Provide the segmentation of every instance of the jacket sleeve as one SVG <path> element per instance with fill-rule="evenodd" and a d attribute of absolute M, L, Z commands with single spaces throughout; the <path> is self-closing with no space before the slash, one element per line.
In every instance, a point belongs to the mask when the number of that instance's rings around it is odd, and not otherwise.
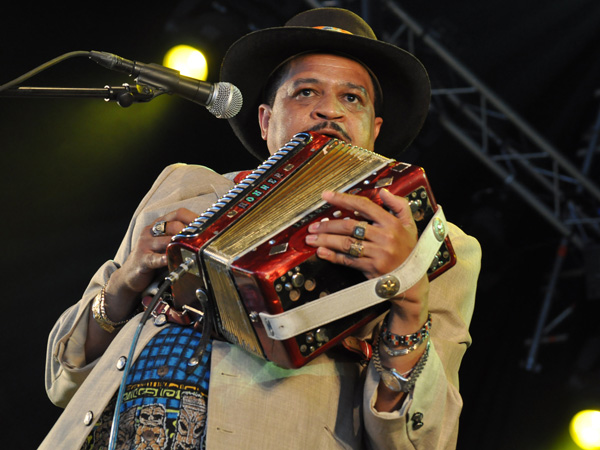
<path fill-rule="evenodd" d="M 87 323 L 91 302 L 112 274 L 124 263 L 141 231 L 146 226 L 165 213 L 184 206 L 201 213 L 213 203 L 231 186 L 231 182 L 207 168 L 200 166 L 190 166 L 183 164 L 174 164 L 165 168 L 141 202 L 135 212 L 115 257 L 107 262 L 96 272 L 79 301 L 65 311 L 56 323 L 49 335 L 46 358 L 45 385 L 48 396 L 53 403 L 62 407 L 66 405 L 98 361 L 86 362 L 84 347 L 87 332 Z"/>
<path fill-rule="evenodd" d="M 413 449 L 431 450 L 456 448 L 460 413 L 462 408 L 462 399 L 459 391 L 458 372 L 462 358 L 471 341 L 468 329 L 472 317 L 481 259 L 481 249 L 478 242 L 450 223 L 450 238 L 457 256 L 456 265 L 433 281 L 430 286 L 429 308 L 433 319 L 431 334 L 432 343 L 425 368 L 418 378 L 413 392 L 408 395 L 401 409 L 391 413 L 380 413 L 375 410 L 376 392 L 379 376 L 371 363 L 368 368 L 363 395 L 363 414 L 368 447 L 376 449 Z"/>

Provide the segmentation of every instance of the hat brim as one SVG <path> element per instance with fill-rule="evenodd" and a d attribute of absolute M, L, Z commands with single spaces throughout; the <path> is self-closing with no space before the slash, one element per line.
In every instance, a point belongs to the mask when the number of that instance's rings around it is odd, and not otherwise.
<path fill-rule="evenodd" d="M 349 34 L 305 27 L 286 26 L 281 28 L 269 28 L 253 32 L 241 38 L 232 45 L 223 59 L 221 70 L 221 81 L 233 83 L 243 94 L 243 106 L 238 115 L 229 120 L 232 129 L 246 148 L 261 161 L 269 156 L 266 144 L 261 136 L 258 121 L 258 106 L 263 102 L 262 93 L 264 84 L 274 69 L 285 60 L 300 53 L 314 51 L 346 54 L 365 64 L 379 80 L 383 93 L 383 105 L 379 115 L 383 118 L 383 124 L 375 145 L 376 152 L 389 157 L 396 157 L 413 141 L 420 131 L 428 112 L 431 92 L 429 79 L 425 69 L 418 59 L 408 52 L 385 42 Z"/>

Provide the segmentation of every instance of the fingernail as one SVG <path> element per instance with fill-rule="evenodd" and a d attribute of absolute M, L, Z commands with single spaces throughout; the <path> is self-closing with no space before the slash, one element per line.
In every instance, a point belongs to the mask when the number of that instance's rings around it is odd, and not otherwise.
<path fill-rule="evenodd" d="M 320 223 L 318 222 L 316 222 L 309 225 L 308 230 L 310 232 L 317 232 L 320 227 Z"/>
<path fill-rule="evenodd" d="M 330 191 L 324 191 L 322 195 L 322 197 L 325 201 L 326 200 L 333 198 L 334 194 L 334 192 Z"/>
<path fill-rule="evenodd" d="M 311 244 L 309 243 L 314 243 L 317 239 L 317 237 L 318 236 L 309 234 L 305 238 L 305 242 Z"/>
<path fill-rule="evenodd" d="M 322 258 L 327 258 L 332 252 L 329 250 L 323 247 L 319 247 L 318 249 L 317 247 L 317 256 L 318 256 Z"/>

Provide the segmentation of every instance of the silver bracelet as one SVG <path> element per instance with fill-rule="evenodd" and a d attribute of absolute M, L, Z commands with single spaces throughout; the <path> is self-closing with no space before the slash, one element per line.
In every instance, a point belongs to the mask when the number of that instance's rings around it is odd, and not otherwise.
<path fill-rule="evenodd" d="M 397 392 L 403 392 L 408 393 L 413 389 L 417 379 L 424 367 L 427 361 L 430 347 L 430 341 L 428 338 L 425 351 L 413 368 L 403 374 L 398 373 L 395 369 L 384 368 L 381 363 L 379 351 L 379 345 L 380 337 L 378 334 L 373 346 L 373 354 L 372 361 L 375 368 L 380 375 L 381 379 L 390 390 Z"/>
<path fill-rule="evenodd" d="M 408 347 L 401 348 L 397 349 L 392 349 L 386 344 L 385 340 L 381 339 L 382 344 L 384 349 L 388 355 L 393 357 L 402 356 L 406 355 L 417 349 L 426 338 L 426 336 L 424 340 L 419 341 Z"/>

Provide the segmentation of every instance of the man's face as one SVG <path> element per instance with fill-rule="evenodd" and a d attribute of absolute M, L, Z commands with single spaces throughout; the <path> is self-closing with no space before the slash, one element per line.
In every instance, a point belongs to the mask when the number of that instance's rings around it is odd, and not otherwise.
<path fill-rule="evenodd" d="M 338 138 L 347 142 L 370 150 L 374 150 L 374 143 L 382 123 L 382 118 L 375 117 L 374 102 L 374 87 L 368 72 L 360 63 L 340 56 L 327 54 L 307 54 L 290 61 L 287 73 L 278 89 L 272 106 L 262 104 L 259 108 L 259 121 L 262 135 L 271 155 L 288 142 L 294 134 L 304 131 L 316 131 L 322 134 Z"/>

